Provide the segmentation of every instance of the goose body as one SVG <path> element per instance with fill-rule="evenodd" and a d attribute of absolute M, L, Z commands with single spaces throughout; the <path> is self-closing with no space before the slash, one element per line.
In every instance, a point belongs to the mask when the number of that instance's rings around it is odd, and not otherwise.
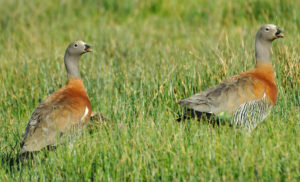
<path fill-rule="evenodd" d="M 276 102 L 277 96 L 277 90 L 275 82 L 275 74 L 270 59 L 270 47 L 272 41 L 283 36 L 283 32 L 274 25 L 268 24 L 262 26 L 259 30 L 256 36 L 255 49 L 256 65 L 253 69 L 234 76 L 224 81 L 217 85 L 190 97 L 179 101 L 179 104 L 189 107 L 189 108 L 199 112 L 210 113 L 217 115 L 221 115 L 225 114 L 231 116 L 230 120 L 234 124 L 243 126 L 246 130 L 250 131 L 256 127 L 258 123 L 264 120 Z"/>
<path fill-rule="evenodd" d="M 50 145 L 55 145 L 61 142 L 62 137 L 72 138 L 78 134 L 83 126 L 86 125 L 89 120 L 91 113 L 91 104 L 88 96 L 85 90 L 84 85 L 80 77 L 78 66 L 79 59 L 82 54 L 91 51 L 91 47 L 82 41 L 77 41 L 70 44 L 66 51 L 65 58 L 65 63 L 68 75 L 68 80 L 67 84 L 52 94 L 37 106 L 32 115 L 27 125 L 21 146 L 21 153 L 41 150 L 41 149 Z"/>

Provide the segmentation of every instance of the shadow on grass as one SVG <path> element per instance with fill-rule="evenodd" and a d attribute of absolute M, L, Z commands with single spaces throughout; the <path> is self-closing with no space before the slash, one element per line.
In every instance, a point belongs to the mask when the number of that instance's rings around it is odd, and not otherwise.
<path fill-rule="evenodd" d="M 10 173 L 14 171 L 19 171 L 20 169 L 20 167 L 25 157 L 26 156 L 21 155 L 17 150 L 16 144 L 14 147 L 10 147 L 5 153 L 4 150 L 1 154 L 0 160 L 2 168 L 6 170 L 7 173 Z M 28 154 L 28 156 L 27 159 L 29 156 Z"/>
<path fill-rule="evenodd" d="M 56 150 L 57 147 L 53 146 L 48 146 L 47 148 L 43 149 L 40 151 L 31 152 L 19 153 L 18 149 L 15 145 L 14 147 L 10 147 L 10 150 L 6 150 L 8 151 L 2 153 L 0 157 L 0 166 L 4 169 L 5 169 L 7 173 L 22 172 L 22 170 L 23 166 L 27 166 L 31 164 L 31 166 L 34 166 L 34 159 L 36 155 L 43 151 L 47 151 L 48 152 L 43 152 L 45 159 L 47 159 L 48 153 L 50 151 Z"/>

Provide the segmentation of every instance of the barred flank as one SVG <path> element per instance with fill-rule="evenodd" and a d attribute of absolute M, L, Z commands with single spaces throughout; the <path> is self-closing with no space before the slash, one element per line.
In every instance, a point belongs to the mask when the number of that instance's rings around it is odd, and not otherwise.
<path fill-rule="evenodd" d="M 265 93 L 261 100 L 256 100 L 245 103 L 238 107 L 234 114 L 232 124 L 238 125 L 244 127 L 247 131 L 251 131 L 252 130 L 256 127 L 259 122 L 263 121 L 270 111 L 271 111 L 272 105 L 267 103 L 266 99 L 266 95 Z"/>

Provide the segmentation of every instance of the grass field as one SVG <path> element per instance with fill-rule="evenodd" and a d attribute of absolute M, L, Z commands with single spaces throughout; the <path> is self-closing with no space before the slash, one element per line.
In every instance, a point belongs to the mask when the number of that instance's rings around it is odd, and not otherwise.
<path fill-rule="evenodd" d="M 105 0 L 99 1 L 87 0 L 77 1 L 65 0 L 39 1 L 0 0 L 0 169 L 0 181 L 159 181 L 300 181 L 300 175 L 300 95 L 300 66 L 299 61 L 300 43 L 300 0 L 252 0 L 248 1 L 206 0 L 164 0 L 139 1 L 135 0 Z M 277 103 L 269 117 L 249 135 L 236 128 L 227 125 L 214 128 L 205 122 L 189 121 L 180 124 L 175 121 L 182 109 L 175 102 L 216 84 L 224 79 L 254 66 L 254 43 L 256 31 L 264 23 L 274 23 L 285 31 L 285 38 L 274 42 L 272 48 L 272 63 L 276 72 L 278 91 Z M 95 112 L 101 112 L 111 121 L 100 125 L 92 124 L 71 150 L 67 145 L 62 145 L 55 151 L 42 151 L 36 154 L 32 161 L 17 162 L 22 134 L 35 107 L 51 93 L 66 83 L 66 73 L 63 61 L 64 52 L 69 42 L 80 39 L 94 46 L 94 52 L 83 56 L 80 63 L 81 74 Z"/>

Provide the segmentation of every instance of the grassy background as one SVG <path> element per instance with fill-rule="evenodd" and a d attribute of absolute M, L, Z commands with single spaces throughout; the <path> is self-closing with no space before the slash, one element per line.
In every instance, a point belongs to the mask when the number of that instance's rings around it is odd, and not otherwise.
<path fill-rule="evenodd" d="M 185 180 L 194 181 L 300 181 L 300 175 L 300 129 L 299 125 L 300 85 L 299 57 L 300 47 L 300 1 L 290 0 L 252 0 L 248 1 L 206 0 L 151 0 L 147 1 L 129 0 L 84 0 L 80 1 L 62 0 L 45 1 L 35 0 L 28 1 L 10 0 L 0 0 L 0 172 L 0 181 L 30 180 L 35 181 L 62 180 L 131 181 L 146 180 L 181 181 Z M 269 117 L 249 136 L 235 128 L 227 126 L 214 128 L 206 123 L 192 121 L 176 124 L 177 112 L 182 110 L 175 102 L 215 84 L 228 77 L 254 67 L 254 42 L 255 34 L 259 27 L 266 23 L 274 23 L 284 30 L 286 37 L 274 42 L 272 48 L 272 59 L 275 70 L 279 94 L 277 103 Z M 95 51 L 82 57 L 80 69 L 94 111 L 101 111 L 111 122 L 92 127 L 71 149 L 66 145 L 62 145 L 55 151 L 37 153 L 34 160 L 21 163 L 15 161 L 20 147 L 13 148 L 20 140 L 32 112 L 39 102 L 66 83 L 66 73 L 63 62 L 64 52 L 69 42 L 80 39 L 94 46 Z"/>

